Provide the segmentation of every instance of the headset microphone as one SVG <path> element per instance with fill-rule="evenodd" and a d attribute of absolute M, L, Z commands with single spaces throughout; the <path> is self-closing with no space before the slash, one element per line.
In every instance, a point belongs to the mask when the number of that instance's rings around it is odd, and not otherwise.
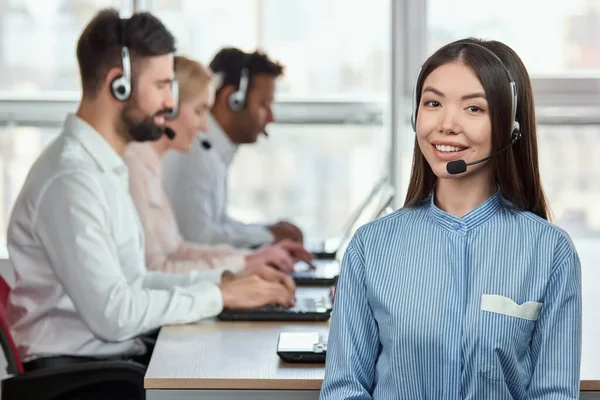
<path fill-rule="evenodd" d="M 165 120 L 173 120 L 178 116 L 179 112 L 179 88 L 177 79 L 173 79 L 171 83 L 171 90 L 175 106 L 164 113 Z M 163 129 L 164 134 L 171 140 L 175 139 L 176 133 L 173 129 L 166 126 Z"/>
<path fill-rule="evenodd" d="M 175 131 L 172 129 L 168 127 L 164 127 L 163 130 L 164 134 L 170 139 L 173 140 L 176 135 Z"/>
<path fill-rule="evenodd" d="M 197 138 L 198 140 L 203 149 L 208 150 L 212 148 L 212 145 L 210 141 L 203 137 L 201 137 L 205 135 L 203 134 L 201 134 L 197 136 Z"/>
<path fill-rule="evenodd" d="M 494 52 L 481 44 L 470 42 L 461 42 L 460 46 L 468 45 L 482 50 L 490 55 L 502 68 L 506 74 L 509 81 L 512 104 L 511 110 L 512 124 L 510 142 L 509 144 L 485 158 L 473 162 L 467 163 L 463 160 L 456 160 L 447 163 L 446 168 L 447 172 L 452 175 L 459 174 L 466 172 L 468 166 L 478 164 L 488 160 L 507 150 L 519 140 L 522 135 L 517 117 L 518 96 L 516 83 L 511 74 L 502 61 Z M 422 68 L 417 77 L 417 81 L 414 86 L 413 90 L 412 103 L 411 124 L 414 132 L 416 132 L 416 127 L 418 108 L 418 96 L 417 89 L 421 76 Z"/>
<path fill-rule="evenodd" d="M 211 143 L 206 140 L 201 140 L 200 142 L 203 148 L 207 150 L 208 150 L 212 147 Z"/>
<path fill-rule="evenodd" d="M 475 165 L 486 161 L 507 150 L 518 141 L 521 137 L 520 131 L 515 131 L 512 136 L 511 141 L 508 145 L 493 153 L 487 157 L 473 162 L 467 163 L 463 160 L 458 160 L 452 161 L 447 163 L 446 168 L 447 172 L 452 175 L 459 174 L 466 172 L 468 166 Z"/>

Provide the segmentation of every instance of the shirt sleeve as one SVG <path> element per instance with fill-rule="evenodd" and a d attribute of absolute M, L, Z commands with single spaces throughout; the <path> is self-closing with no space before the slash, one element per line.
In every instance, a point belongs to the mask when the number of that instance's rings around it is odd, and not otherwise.
<path fill-rule="evenodd" d="M 247 224 L 234 220 L 227 215 L 220 220 L 214 214 L 217 207 L 217 199 L 215 194 L 226 189 L 227 172 L 214 167 L 220 160 L 215 160 L 216 155 L 204 154 L 199 154 L 199 150 L 193 147 L 197 150 L 187 154 L 177 154 L 165 164 L 165 186 L 175 212 L 182 236 L 188 242 L 208 244 L 215 244 L 226 243 L 236 247 L 252 247 L 272 242 L 274 238 L 272 234 L 266 227 L 255 224 Z"/>
<path fill-rule="evenodd" d="M 246 265 L 246 261 L 244 253 L 235 253 L 228 255 L 218 255 L 212 254 L 210 250 L 203 250 L 202 247 L 210 248 L 212 246 L 199 246 L 194 244 L 182 243 L 176 251 L 166 256 L 147 258 L 148 268 L 153 271 L 159 271 L 176 274 L 183 274 L 195 271 L 206 271 L 214 269 L 223 271 L 226 270 L 233 273 L 238 273 L 243 271 Z"/>
<path fill-rule="evenodd" d="M 117 247 L 111 235 L 110 211 L 106 197 L 101 185 L 94 176 L 83 171 L 61 175 L 49 184 L 40 198 L 38 211 L 34 218 L 35 232 L 47 253 L 54 270 L 65 291 L 89 328 L 95 335 L 107 341 L 123 341 L 168 324 L 190 323 L 219 314 L 223 307 L 220 290 L 216 283 L 220 278 L 221 270 L 184 275 L 149 273 L 145 271 L 127 271 L 127 275 L 120 264 Z"/>
<path fill-rule="evenodd" d="M 224 245 L 203 245 L 182 241 L 175 252 L 171 253 L 166 261 L 164 261 L 164 270 L 169 271 L 184 271 L 189 268 L 194 269 L 200 269 L 223 268 L 235 273 L 243 271 L 246 266 L 246 256 L 249 252 L 244 250 L 240 250 Z M 195 268 L 193 264 L 197 264 Z"/>
<path fill-rule="evenodd" d="M 320 400 L 335 400 L 339 399 L 362 400 L 372 399 L 372 394 L 375 383 L 375 366 L 379 350 L 379 334 L 375 319 L 368 301 L 365 276 L 365 265 L 364 253 L 359 238 L 355 235 L 348 247 L 344 257 L 335 296 L 329 335 L 325 375 L 321 391 Z"/>
<path fill-rule="evenodd" d="M 579 399 L 580 383 L 581 339 L 582 332 L 581 321 L 582 311 L 581 288 L 581 274 L 580 261 L 574 249 L 571 254 L 556 268 L 551 277 L 544 298 L 544 302 L 534 332 L 532 342 L 532 358 L 533 372 L 529 388 L 528 400 L 557 399 Z"/>
<path fill-rule="evenodd" d="M 228 215 L 226 215 L 224 226 L 234 233 L 231 236 L 231 243 L 240 247 L 252 247 L 274 242 L 275 238 L 271 231 L 264 225 L 243 223 L 232 218 Z"/>

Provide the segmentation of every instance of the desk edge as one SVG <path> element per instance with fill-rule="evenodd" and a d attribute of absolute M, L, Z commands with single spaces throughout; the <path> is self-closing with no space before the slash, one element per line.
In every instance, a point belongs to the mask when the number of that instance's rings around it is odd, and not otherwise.
<path fill-rule="evenodd" d="M 144 389 L 192 389 L 215 390 L 240 389 L 243 390 L 271 390 L 275 389 L 288 390 L 320 390 L 322 383 L 321 379 L 308 380 L 304 379 L 237 379 L 213 379 L 191 378 L 144 378 Z M 580 384 L 580 391 L 600 391 L 600 380 L 583 380 Z"/>
<path fill-rule="evenodd" d="M 192 389 L 215 390 L 242 389 L 240 390 L 271 390 L 275 389 L 286 390 L 321 390 L 322 379 L 306 380 L 308 379 L 209 379 L 187 378 L 144 378 L 144 389 Z"/>
<path fill-rule="evenodd" d="M 600 391 L 600 380 L 582 380 L 580 384 L 580 390 L 583 391 Z"/>

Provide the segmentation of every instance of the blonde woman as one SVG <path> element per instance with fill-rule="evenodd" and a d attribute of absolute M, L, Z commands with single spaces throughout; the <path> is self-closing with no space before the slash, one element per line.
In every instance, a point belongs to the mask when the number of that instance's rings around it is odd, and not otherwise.
<path fill-rule="evenodd" d="M 130 191 L 144 228 L 146 261 L 148 269 L 183 273 L 192 270 L 219 268 L 226 268 L 236 274 L 254 266 L 270 265 L 285 272 L 292 272 L 294 263 L 299 259 L 310 262 L 312 255 L 305 250 L 301 244 L 290 241 L 284 241 L 274 245 L 267 245 L 255 251 L 236 249 L 228 245 L 202 245 L 183 241 L 170 204 L 162 185 L 162 156 L 171 149 L 182 152 L 190 151 L 193 141 L 200 140 L 197 136 L 199 132 L 206 130 L 209 111 L 214 99 L 214 78 L 210 71 L 197 62 L 178 55 L 175 59 L 175 72 L 178 83 L 178 106 L 176 116 L 166 124 L 174 135 L 165 135 L 155 142 L 136 142 L 129 145 L 124 157 L 129 170 Z"/>

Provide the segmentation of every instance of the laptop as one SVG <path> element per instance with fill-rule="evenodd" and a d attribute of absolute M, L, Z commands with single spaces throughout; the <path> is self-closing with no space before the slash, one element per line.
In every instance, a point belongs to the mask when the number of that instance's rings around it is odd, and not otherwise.
<path fill-rule="evenodd" d="M 288 308 L 278 305 L 270 305 L 262 307 L 247 309 L 225 309 L 216 317 L 223 321 L 310 321 L 312 322 L 329 320 L 332 310 L 333 300 L 330 294 L 329 296 L 311 297 L 306 297 L 298 298 L 294 307 Z"/>
<path fill-rule="evenodd" d="M 391 207 L 395 194 L 393 188 L 387 184 L 387 177 L 377 183 L 366 199 L 359 208 L 357 213 L 354 214 L 345 228 L 344 233 L 334 253 L 333 257 L 319 257 L 319 253 L 315 254 L 316 258 L 313 261 L 313 265 L 317 268 L 312 268 L 306 263 L 302 261 L 296 263 L 295 270 L 291 275 L 298 286 L 330 286 L 335 284 L 341 268 L 341 260 L 349 242 L 358 227 L 374 219 L 393 211 Z"/>
<path fill-rule="evenodd" d="M 328 334 L 324 334 L 315 332 L 281 332 L 279 336 L 277 347 L 277 353 L 281 360 L 290 363 L 325 363 L 328 337 Z"/>
<path fill-rule="evenodd" d="M 332 260 L 328 259 L 314 259 L 312 263 L 316 268 L 314 269 L 305 262 L 303 261 L 298 262 L 294 265 L 295 270 L 291 275 L 297 286 L 331 286 L 336 284 L 340 271 L 341 266 L 340 261 L 336 259 Z"/>

